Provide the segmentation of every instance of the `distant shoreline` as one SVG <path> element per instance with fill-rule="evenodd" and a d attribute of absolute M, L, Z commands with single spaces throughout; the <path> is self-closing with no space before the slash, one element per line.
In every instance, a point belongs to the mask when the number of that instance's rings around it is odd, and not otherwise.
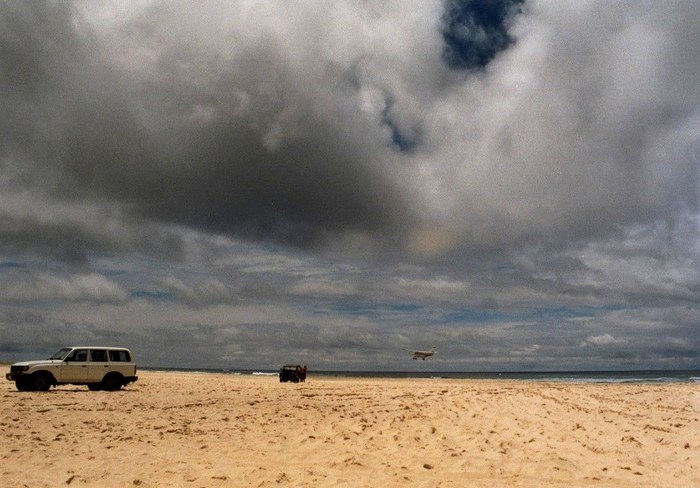
<path fill-rule="evenodd" d="M 317 370 L 309 369 L 309 376 L 336 377 L 370 378 L 421 379 L 471 379 L 541 381 L 583 383 L 700 383 L 700 370 L 635 370 L 613 371 L 547 371 L 525 372 L 512 371 L 502 372 L 457 372 L 435 371 L 363 371 Z M 277 370 L 270 370 L 194 368 L 140 367 L 139 370 L 158 372 L 177 372 L 188 373 L 273 376 L 277 374 Z"/>

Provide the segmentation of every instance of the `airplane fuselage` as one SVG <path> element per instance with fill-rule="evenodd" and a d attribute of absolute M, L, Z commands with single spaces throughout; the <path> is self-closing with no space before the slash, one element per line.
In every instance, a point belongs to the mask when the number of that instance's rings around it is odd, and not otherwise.
<path fill-rule="evenodd" d="M 428 357 L 433 356 L 435 353 L 435 349 L 428 351 L 413 351 L 413 359 L 415 360 L 420 359 L 424 360 Z"/>

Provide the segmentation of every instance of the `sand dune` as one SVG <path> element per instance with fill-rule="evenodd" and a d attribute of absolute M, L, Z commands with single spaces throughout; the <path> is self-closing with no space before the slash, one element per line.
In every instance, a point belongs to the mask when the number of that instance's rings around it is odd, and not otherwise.
<path fill-rule="evenodd" d="M 64 386 L 46 393 L 20 393 L 6 380 L 0 388 L 1 405 L 0 485 L 10 487 L 98 486 L 187 487 L 245 486 L 366 487 L 482 487 L 505 486 L 700 487 L 700 384 L 576 384 L 459 380 L 406 380 L 319 378 L 311 375 L 305 384 L 279 383 L 275 377 L 139 371 L 139 381 L 120 392 L 90 392 L 84 387 Z"/>

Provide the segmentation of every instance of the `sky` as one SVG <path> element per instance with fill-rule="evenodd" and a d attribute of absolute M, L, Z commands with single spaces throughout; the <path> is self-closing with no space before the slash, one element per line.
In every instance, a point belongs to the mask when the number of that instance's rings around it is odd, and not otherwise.
<path fill-rule="evenodd" d="M 0 361 L 43 358 L 64 345 L 129 346 L 143 367 L 274 369 L 285 363 L 307 364 L 312 370 L 499 371 L 700 368 L 700 212 L 698 208 L 700 147 L 700 3 L 696 1 L 495 0 L 119 1 L 22 1 L 0 1 Z M 439 352 L 428 361 L 412 361 L 408 350 L 435 347 Z"/>

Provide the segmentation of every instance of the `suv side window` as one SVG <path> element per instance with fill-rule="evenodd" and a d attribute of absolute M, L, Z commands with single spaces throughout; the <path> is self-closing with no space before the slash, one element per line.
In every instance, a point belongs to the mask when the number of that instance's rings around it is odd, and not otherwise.
<path fill-rule="evenodd" d="M 87 361 L 87 355 L 88 351 L 85 349 L 78 349 L 76 350 L 75 350 L 65 359 L 66 361 L 85 362 Z"/>
<path fill-rule="evenodd" d="M 109 350 L 109 357 L 110 361 L 115 362 L 130 362 L 131 360 L 129 353 L 127 351 L 119 350 Z"/>
<path fill-rule="evenodd" d="M 96 362 L 107 362 L 107 350 L 102 350 L 94 349 L 90 351 L 91 355 L 91 361 Z"/>

